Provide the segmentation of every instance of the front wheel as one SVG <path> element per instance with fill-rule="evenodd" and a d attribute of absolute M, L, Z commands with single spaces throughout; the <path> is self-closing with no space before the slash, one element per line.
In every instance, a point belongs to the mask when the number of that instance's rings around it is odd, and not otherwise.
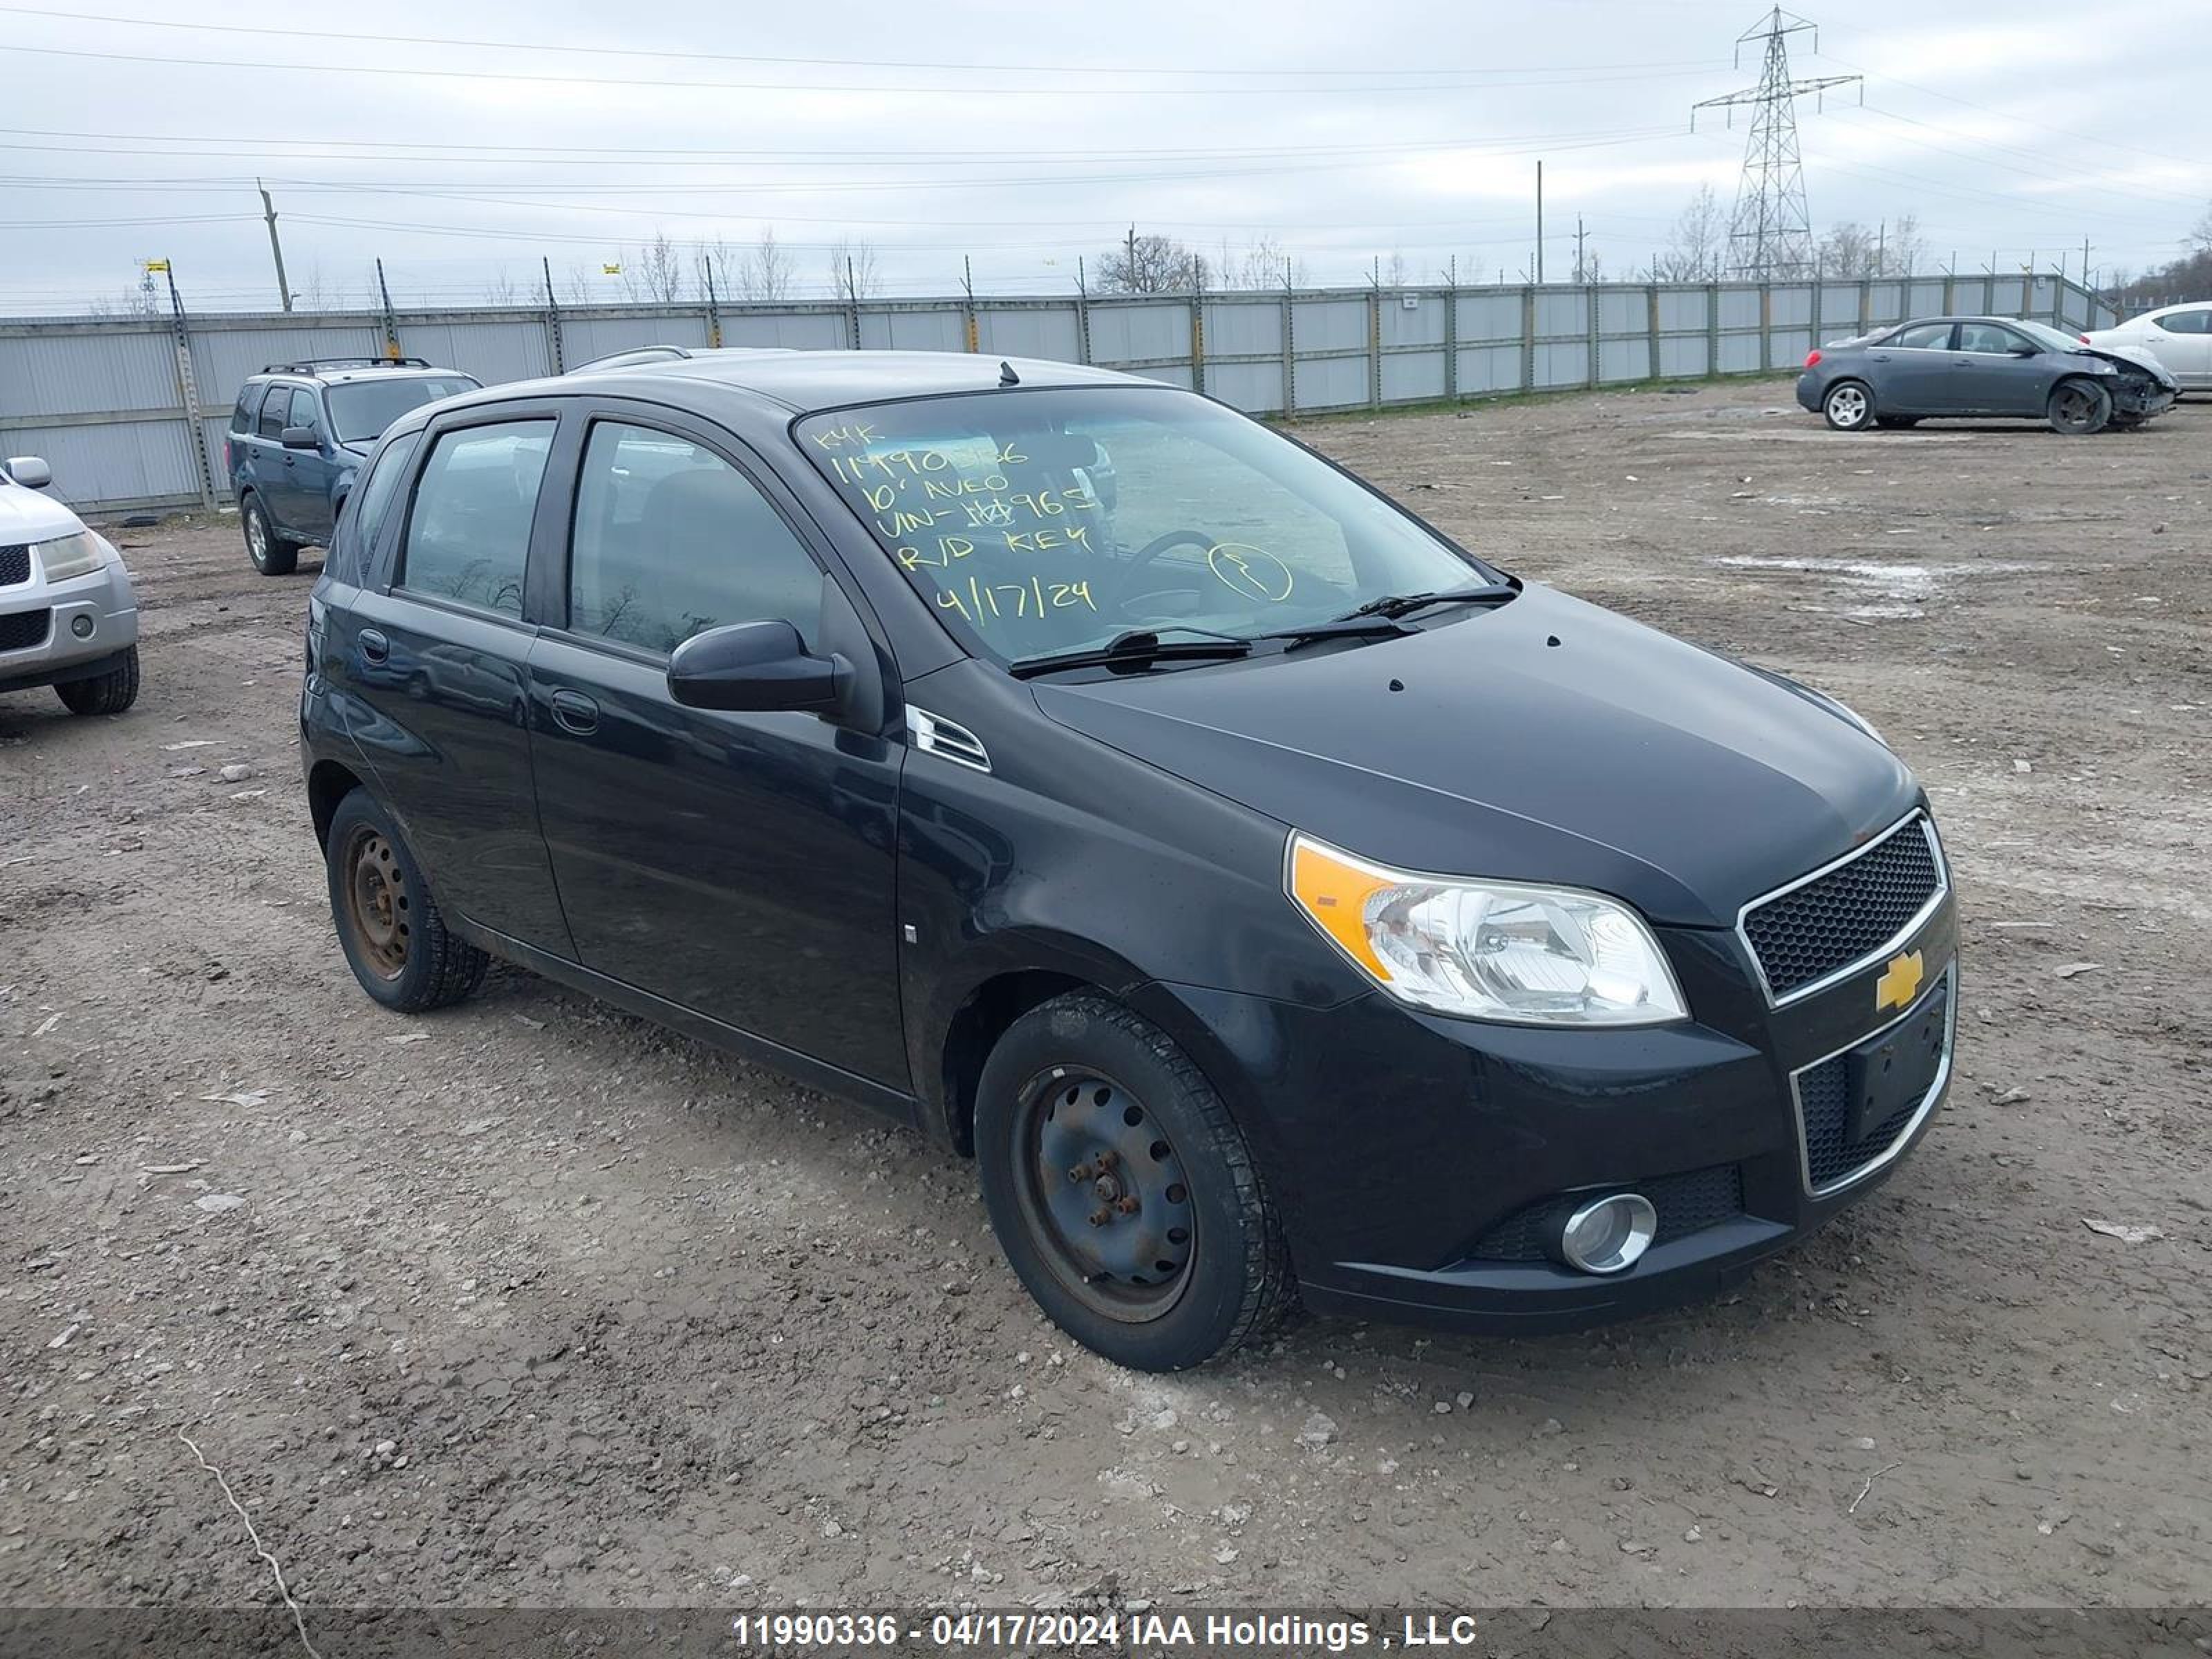
<path fill-rule="evenodd" d="M 241 504 L 242 527 L 250 560 L 261 574 L 273 576 L 292 574 L 295 569 L 300 544 L 280 536 L 258 495 L 248 495 Z"/>
<path fill-rule="evenodd" d="M 1288 1259 L 1274 1217 L 1243 1139 L 1217 1092 L 1171 1038 L 1130 1010 L 1095 994 L 1075 993 L 1052 1000 L 1015 1021 L 994 1048 L 980 1078 L 974 1130 L 981 1189 L 994 1231 L 1016 1273 L 1053 1321 L 1084 1346 L 1125 1366 L 1153 1372 L 1186 1369 L 1224 1356 L 1270 1331 L 1295 1304 Z"/>
<path fill-rule="evenodd" d="M 1827 424 L 1833 429 L 1850 432 L 1863 431 L 1871 424 L 1874 417 L 1873 405 L 1867 387 L 1860 382 L 1847 380 L 1838 383 L 1829 390 L 1823 401 L 1823 412 Z"/>
<path fill-rule="evenodd" d="M 2079 379 L 2063 381 L 2051 392 L 2047 405 L 2047 421 L 2052 430 L 2065 435 L 2091 435 L 2103 429 L 2110 422 L 2112 411 L 2112 398 L 2103 387 Z"/>
<path fill-rule="evenodd" d="M 140 688 L 140 667 L 137 646 L 128 647 L 118 666 L 97 677 L 62 683 L 55 688 L 59 699 L 71 714 L 88 716 L 121 714 L 135 702 Z"/>

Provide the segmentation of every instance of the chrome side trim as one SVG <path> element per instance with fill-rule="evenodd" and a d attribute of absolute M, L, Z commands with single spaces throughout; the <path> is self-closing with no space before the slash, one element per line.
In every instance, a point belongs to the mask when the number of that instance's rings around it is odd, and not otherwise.
<path fill-rule="evenodd" d="M 1942 1098 L 1949 1083 L 1954 1052 L 1958 1010 L 1956 994 L 1957 963 L 1954 958 L 1939 982 L 1947 997 L 1945 1036 L 1941 1063 L 1931 1085 L 1907 1124 L 1884 1150 L 1839 1178 L 1822 1186 L 1814 1186 L 1809 1170 L 1809 1153 L 1800 1081 L 1802 1075 L 1912 1018 L 1918 1006 L 1935 988 L 1898 1017 L 1790 1073 L 1790 1089 L 1800 1154 L 1801 1181 L 1807 1195 L 1816 1199 L 1826 1198 L 1844 1191 L 1895 1162 Z"/>
<path fill-rule="evenodd" d="M 957 724 L 909 703 L 905 716 L 907 729 L 915 748 L 988 775 L 993 769 L 987 747 L 969 730 Z"/>
<path fill-rule="evenodd" d="M 1924 927 L 1952 890 L 1948 863 L 1931 820 L 1923 810 L 1917 809 L 1879 836 L 1840 857 L 1747 902 L 1739 910 L 1735 931 L 1745 949 L 1763 995 L 1771 1008 L 1783 1007 L 1823 991 L 1887 957 Z M 1752 912 L 1869 854 L 1898 834 L 1917 824 L 1926 840 L 1937 876 L 1937 887 L 1926 902 L 1888 939 L 1856 959 L 1779 997 L 1775 994 L 1757 949 L 1748 935 L 1747 921 Z"/>

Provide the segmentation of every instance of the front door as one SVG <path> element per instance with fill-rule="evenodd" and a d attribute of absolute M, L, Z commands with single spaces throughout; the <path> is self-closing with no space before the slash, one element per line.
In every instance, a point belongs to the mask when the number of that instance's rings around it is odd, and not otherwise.
<path fill-rule="evenodd" d="M 1969 322 L 1959 324 L 1954 367 L 1964 406 L 1984 414 L 2039 416 L 2043 414 L 2054 376 L 2050 356 L 2020 332 L 1995 323 Z"/>
<path fill-rule="evenodd" d="M 505 410 L 470 424 L 441 423 L 421 441 L 426 455 L 406 506 L 392 577 L 376 573 L 348 607 L 331 607 L 323 659 L 343 694 L 348 727 L 373 772 L 375 786 L 447 911 L 562 957 L 573 957 L 535 808 L 527 717 L 526 661 L 534 630 L 524 622 L 523 594 L 532 530 L 557 419 L 548 406 L 526 417 Z"/>
<path fill-rule="evenodd" d="M 271 457 L 277 519 L 288 534 L 325 545 L 332 530 L 329 491 L 335 471 L 333 440 L 313 389 L 301 386 L 291 389 L 285 428 L 304 428 L 315 434 L 316 448 L 301 450 L 289 448 L 279 443 Z"/>
<path fill-rule="evenodd" d="M 2151 353 L 2183 386 L 2198 389 L 2212 385 L 2212 308 L 2196 308 L 2169 313 L 2150 321 Z"/>
<path fill-rule="evenodd" d="M 590 969 L 783 1048 L 902 1091 L 909 1086 L 897 992 L 893 872 L 901 746 L 801 712 L 722 713 L 677 705 L 666 690 L 668 653 L 689 635 L 716 624 L 783 618 L 818 649 L 830 608 L 851 605 L 795 528 L 801 520 L 775 480 L 721 433 L 665 414 L 626 413 L 610 406 L 591 422 L 576 477 L 565 593 L 547 598 L 547 623 L 528 659 L 538 807 L 579 960 Z"/>

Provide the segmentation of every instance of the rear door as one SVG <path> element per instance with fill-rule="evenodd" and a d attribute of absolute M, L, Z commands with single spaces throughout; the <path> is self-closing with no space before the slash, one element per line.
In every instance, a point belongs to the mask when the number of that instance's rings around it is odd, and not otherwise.
<path fill-rule="evenodd" d="M 1869 349 L 1877 413 L 1947 413 L 1952 407 L 1953 387 L 1951 343 L 1954 325 L 1945 321 L 1913 325 Z"/>
<path fill-rule="evenodd" d="M 675 703 L 666 687 L 668 654 L 684 639 L 712 625 L 779 618 L 791 622 L 816 651 L 860 614 L 828 567 L 836 557 L 769 471 L 722 430 L 664 410 L 609 402 L 594 408 L 581 447 L 564 576 L 549 594 L 529 672 L 538 809 L 579 960 L 594 970 L 786 1049 L 903 1092 L 910 1085 L 897 992 L 894 878 L 899 769 L 905 747 L 804 712 L 735 713 L 696 709 Z"/>
<path fill-rule="evenodd" d="M 292 387 L 285 382 L 270 382 L 258 388 L 258 410 L 248 429 L 234 434 L 237 489 L 241 496 L 250 490 L 258 496 L 272 520 L 283 518 L 281 494 L 284 475 L 281 434 L 289 420 Z"/>
<path fill-rule="evenodd" d="M 535 630 L 525 619 L 523 599 L 532 550 L 549 492 L 541 489 L 558 434 L 559 406 L 549 400 L 469 408 L 432 424 L 417 444 L 394 548 L 343 614 L 331 617 L 325 653 L 349 693 L 346 722 L 374 775 L 376 786 L 446 908 L 481 926 L 562 957 L 573 955 L 538 822 L 526 720 L 526 662 Z"/>

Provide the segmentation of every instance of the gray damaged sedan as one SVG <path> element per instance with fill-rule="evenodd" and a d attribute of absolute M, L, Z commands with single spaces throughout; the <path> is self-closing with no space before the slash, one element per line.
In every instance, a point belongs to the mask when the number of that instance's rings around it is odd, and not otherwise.
<path fill-rule="evenodd" d="M 2180 390 L 2174 376 L 2146 353 L 2097 345 L 2037 322 L 1984 317 L 1923 319 L 1869 335 L 1821 346 L 1810 353 L 1797 384 L 1797 401 L 1838 431 L 1910 426 L 1929 416 L 1994 416 L 2044 420 L 2057 433 L 2077 436 L 2140 424 L 2171 407 Z"/>

